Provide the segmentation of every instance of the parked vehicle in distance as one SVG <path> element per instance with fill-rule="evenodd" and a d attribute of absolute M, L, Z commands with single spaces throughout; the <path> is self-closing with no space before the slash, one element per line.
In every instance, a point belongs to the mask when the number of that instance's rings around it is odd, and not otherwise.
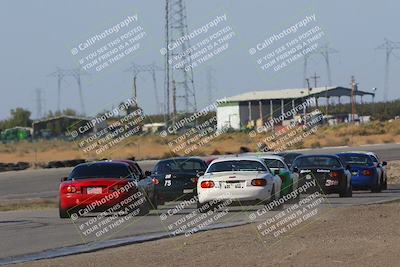
<path fill-rule="evenodd" d="M 205 211 L 204 206 L 212 206 L 210 203 L 216 200 L 222 201 L 226 199 L 231 200 L 232 204 L 239 203 L 240 205 L 251 204 L 263 204 L 280 198 L 281 184 L 281 180 L 277 175 L 272 174 L 261 158 L 251 157 L 237 156 L 239 157 L 229 157 L 216 159 L 209 165 L 204 175 L 200 177 L 197 185 L 198 201 L 198 207 L 202 213 Z"/>
<path fill-rule="evenodd" d="M 132 173 L 128 163 L 103 161 L 101 162 L 84 163 L 76 166 L 71 172 L 68 177 L 63 177 L 59 189 L 59 214 L 60 218 L 67 218 L 74 214 L 77 216 L 85 215 L 90 212 L 107 211 L 117 212 L 118 211 L 131 212 L 135 210 L 139 207 L 139 215 L 143 215 L 149 212 L 148 202 L 141 198 L 145 196 L 139 189 L 136 182 L 138 178 Z M 117 205 L 129 198 L 129 201 L 124 201 L 124 205 Z M 137 206 L 132 205 L 139 203 Z M 117 207 L 121 208 L 115 209 Z"/>
<path fill-rule="evenodd" d="M 273 155 L 277 155 L 282 157 L 289 168 L 291 168 L 291 166 L 294 160 L 299 156 L 303 155 L 304 154 L 293 152 L 279 152 L 281 153 L 276 153 Z"/>
<path fill-rule="evenodd" d="M 276 155 L 268 155 L 264 154 L 259 156 L 264 162 L 274 175 L 278 175 L 281 179 L 282 183 L 280 194 L 281 192 L 281 196 L 287 195 L 289 194 L 298 188 L 298 173 L 292 173 L 288 166 L 284 161 L 283 157 Z M 299 195 L 296 198 L 297 201 L 299 199 Z"/>
<path fill-rule="evenodd" d="M 133 172 L 136 178 L 137 177 L 138 177 L 137 182 L 138 188 L 142 190 L 146 193 L 145 194 L 148 200 L 150 209 L 156 209 L 158 208 L 158 204 L 163 204 L 161 199 L 160 201 L 159 196 L 157 191 L 156 193 L 156 187 L 154 181 L 151 177 L 144 174 L 138 163 L 132 160 L 112 160 L 112 162 L 121 162 L 126 163 L 129 165 L 131 172 Z"/>
<path fill-rule="evenodd" d="M 292 166 L 292 171 L 299 174 L 299 186 L 303 186 L 306 182 L 314 180 L 316 181 L 316 185 L 308 189 L 307 192 L 312 192 L 319 191 L 325 193 L 325 194 L 338 193 L 340 197 L 352 197 L 352 192 L 351 175 L 349 171 L 350 166 L 345 167 L 339 157 L 335 155 L 302 155 L 295 159 Z"/>
<path fill-rule="evenodd" d="M 156 180 L 156 192 L 166 201 L 172 201 L 178 199 L 187 199 L 197 195 L 196 189 L 197 181 L 200 175 L 204 174 L 207 167 L 206 163 L 201 158 L 185 157 L 177 157 L 163 160 L 160 160 L 155 166 L 151 176 Z"/>
<path fill-rule="evenodd" d="M 380 192 L 382 188 L 381 179 L 379 175 L 378 171 L 370 155 L 363 153 L 348 153 L 345 152 L 337 154 L 342 161 L 346 165 L 351 165 L 349 170 L 352 176 L 352 183 L 353 189 L 363 190 L 367 189 L 373 192 Z"/>

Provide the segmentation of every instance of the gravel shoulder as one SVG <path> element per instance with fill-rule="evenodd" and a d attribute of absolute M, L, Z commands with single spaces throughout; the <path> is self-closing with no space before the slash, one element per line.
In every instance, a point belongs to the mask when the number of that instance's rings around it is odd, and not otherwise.
<path fill-rule="evenodd" d="M 76 255 L 53 259 L 31 262 L 11 266 L 78 266 L 180 266 L 184 265 L 199 266 L 331 266 L 398 266 L 400 245 L 400 228 L 397 224 L 400 220 L 400 202 L 352 207 L 334 209 L 330 212 L 321 216 L 314 222 L 284 237 L 278 242 L 271 245 L 260 240 L 254 224 L 199 233 L 188 237 L 179 237 L 109 249 L 91 253 Z"/>

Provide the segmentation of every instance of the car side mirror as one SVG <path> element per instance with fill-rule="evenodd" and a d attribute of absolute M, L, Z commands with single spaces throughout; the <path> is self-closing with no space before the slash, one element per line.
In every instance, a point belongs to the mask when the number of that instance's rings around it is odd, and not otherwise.
<path fill-rule="evenodd" d="M 382 166 L 387 166 L 387 162 L 385 161 L 383 161 L 382 164 Z"/>
<path fill-rule="evenodd" d="M 299 171 L 300 170 L 296 167 L 294 167 L 293 170 L 294 173 L 298 173 Z"/>
<path fill-rule="evenodd" d="M 67 181 L 68 177 L 63 177 L 59 180 L 62 182 Z"/>
<path fill-rule="evenodd" d="M 144 177 L 151 176 L 151 171 L 145 171 L 144 175 L 146 176 Z"/>
<path fill-rule="evenodd" d="M 351 165 L 347 164 L 349 165 L 346 165 L 346 170 L 350 170 L 351 169 Z"/>
<path fill-rule="evenodd" d="M 201 171 L 197 173 L 197 177 L 203 176 L 205 173 L 206 172 Z"/>
<path fill-rule="evenodd" d="M 281 170 L 278 169 L 274 170 L 274 175 L 279 175 L 280 171 Z"/>

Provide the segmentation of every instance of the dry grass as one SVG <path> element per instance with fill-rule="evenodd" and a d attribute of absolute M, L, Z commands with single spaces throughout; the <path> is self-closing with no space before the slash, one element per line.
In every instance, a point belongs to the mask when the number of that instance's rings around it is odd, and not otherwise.
<path fill-rule="evenodd" d="M 170 150 L 176 146 L 169 146 L 168 143 L 173 141 L 178 136 L 168 136 L 164 138 L 158 135 L 147 135 L 145 136 L 133 136 L 101 154 L 83 152 L 76 143 L 63 141 L 42 141 L 33 143 L 23 142 L 12 144 L 0 144 L 0 162 L 16 162 L 20 161 L 35 162 L 46 162 L 54 160 L 62 160 L 82 158 L 88 159 L 111 158 L 125 158 L 134 156 L 138 159 L 157 159 L 177 155 Z M 400 143 L 400 121 L 393 121 L 391 122 L 374 122 L 363 125 L 350 125 L 326 126 L 320 127 L 316 133 L 292 145 L 291 149 L 324 147 L 329 146 L 340 146 L 349 145 L 356 146 L 366 144 L 393 143 L 395 142 Z M 268 134 L 259 134 L 255 137 L 251 138 L 248 133 L 226 133 L 212 140 L 208 143 L 186 154 L 181 150 L 176 154 L 196 156 L 216 154 L 215 152 L 222 154 L 238 153 L 241 147 L 245 147 L 253 151 L 257 151 L 257 143 L 266 138 Z"/>
<path fill-rule="evenodd" d="M 48 208 L 56 208 L 57 206 L 57 201 L 52 199 L 50 200 L 37 199 L 31 200 L 33 199 L 29 199 L 25 200 L 6 201 L 2 200 L 0 204 L 0 211 L 22 210 L 24 210 L 43 209 Z"/>

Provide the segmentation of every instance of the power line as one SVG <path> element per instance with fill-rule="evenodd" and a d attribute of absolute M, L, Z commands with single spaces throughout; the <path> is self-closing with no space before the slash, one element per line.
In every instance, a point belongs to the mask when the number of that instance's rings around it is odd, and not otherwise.
<path fill-rule="evenodd" d="M 154 92 L 157 108 L 161 108 L 158 93 L 156 77 L 156 71 L 164 71 L 164 69 L 163 68 L 158 66 L 153 62 L 152 64 L 143 65 L 139 65 L 134 63 L 131 63 L 130 67 L 124 71 L 129 72 L 133 73 L 133 95 L 137 102 L 137 95 L 136 78 L 138 77 L 139 73 L 144 72 L 150 73 L 153 81 Z"/>
<path fill-rule="evenodd" d="M 57 87 L 58 91 L 57 102 L 57 111 L 61 111 L 61 84 L 64 78 L 67 77 L 72 77 L 76 80 L 78 87 L 80 102 L 82 116 L 83 115 L 85 114 L 85 109 L 82 91 L 81 76 L 82 75 L 88 75 L 87 73 L 78 68 L 72 69 L 62 69 L 58 67 L 56 71 L 48 75 L 50 77 L 56 77 L 57 79 Z"/>
<path fill-rule="evenodd" d="M 389 40 L 385 38 L 384 41 L 385 39 L 384 43 L 375 48 L 378 50 L 385 50 L 385 68 L 384 87 L 384 101 L 387 101 L 388 94 L 389 88 L 389 64 L 390 56 L 395 49 L 400 49 L 400 42 L 394 42 Z"/>

